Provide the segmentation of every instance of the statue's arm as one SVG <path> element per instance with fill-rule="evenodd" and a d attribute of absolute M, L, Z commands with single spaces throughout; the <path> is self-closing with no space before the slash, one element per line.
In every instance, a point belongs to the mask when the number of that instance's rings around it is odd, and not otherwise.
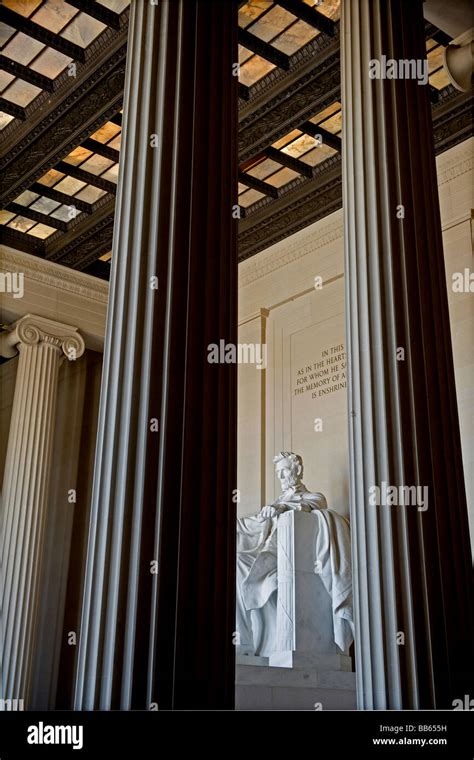
<path fill-rule="evenodd" d="M 274 517 L 278 517 L 282 513 L 288 510 L 290 508 L 286 505 L 281 503 L 276 502 L 271 505 L 265 506 L 260 510 L 259 516 L 263 519 L 269 519 Z"/>
<path fill-rule="evenodd" d="M 326 497 L 321 492 L 311 493 L 308 503 L 311 507 L 310 511 L 317 511 L 328 508 Z"/>
<path fill-rule="evenodd" d="M 302 502 L 289 503 L 281 506 L 281 510 L 282 512 L 291 510 L 296 511 L 300 511 L 309 512 L 313 511 L 311 506 L 307 502 L 302 501 Z"/>

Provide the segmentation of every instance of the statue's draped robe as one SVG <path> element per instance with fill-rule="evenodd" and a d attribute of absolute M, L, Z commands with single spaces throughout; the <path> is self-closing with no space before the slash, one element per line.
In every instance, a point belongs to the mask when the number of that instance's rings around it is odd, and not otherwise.
<path fill-rule="evenodd" d="M 265 520 L 257 516 L 237 518 L 237 630 L 240 635 L 240 651 L 267 656 L 274 650 L 276 631 L 277 551 L 277 530 L 278 516 Z M 353 641 L 351 556 L 349 524 L 345 518 L 327 507 L 327 503 L 323 494 L 309 492 L 301 484 L 284 492 L 273 504 L 274 508 L 282 507 L 310 512 L 318 522 L 314 559 L 322 581 L 332 600 L 334 641 L 345 652 Z"/>

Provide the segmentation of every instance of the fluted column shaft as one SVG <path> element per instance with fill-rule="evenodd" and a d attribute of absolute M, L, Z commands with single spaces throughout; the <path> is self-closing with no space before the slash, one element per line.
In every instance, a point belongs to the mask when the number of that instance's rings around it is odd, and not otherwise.
<path fill-rule="evenodd" d="M 472 571 L 449 319 L 428 83 L 421 83 L 425 58 L 424 25 L 421 0 L 347 0 L 343 3 L 341 28 L 344 131 L 343 167 L 347 325 L 349 364 L 350 473 L 356 621 L 356 665 L 359 703 L 362 708 L 451 708 L 453 699 L 468 693 L 473 673 Z M 385 63 L 391 59 L 402 64 L 412 61 L 410 79 L 395 69 L 396 79 L 386 74 Z M 398 495 L 402 486 L 425 488 L 406 500 Z M 376 486 L 383 495 L 384 483 L 398 494 L 377 503 Z"/>
<path fill-rule="evenodd" d="M 2 491 L 1 540 L 2 581 L 1 586 L 2 612 L 2 680 L 5 699 L 22 699 L 28 704 L 29 681 L 34 653 L 34 636 L 40 590 L 38 584 L 43 554 L 43 534 L 47 509 L 59 366 L 66 355 L 70 360 L 80 358 L 84 350 L 84 342 L 76 329 L 56 322 L 29 315 L 16 322 L 3 341 L 9 355 L 18 350 L 19 356 Z"/>
<path fill-rule="evenodd" d="M 236 365 L 208 364 L 208 345 L 221 339 L 236 343 L 236 298 L 237 292 L 236 221 L 231 214 L 237 191 L 237 79 L 231 72 L 237 57 L 237 8 L 236 3 L 166 2 L 132 2 L 124 106 L 124 121 L 99 422 L 75 698 L 76 709 L 232 707 L 234 687 L 232 635 L 235 615 L 235 505 L 231 498 L 236 485 Z"/>

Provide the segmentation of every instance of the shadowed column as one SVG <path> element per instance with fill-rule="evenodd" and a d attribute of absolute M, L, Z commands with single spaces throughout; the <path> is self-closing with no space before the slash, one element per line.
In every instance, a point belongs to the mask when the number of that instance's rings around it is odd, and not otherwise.
<path fill-rule="evenodd" d="M 235 3 L 177 2 L 132 2 L 126 79 L 123 135 L 94 484 L 76 687 L 76 709 L 232 708 L 234 691 L 235 541 L 235 506 L 231 495 L 236 486 L 236 365 L 207 363 L 209 343 L 236 342 L 236 303 L 237 285 L 236 220 L 231 217 L 237 194 L 237 79 L 231 72 L 237 57 L 237 15 Z"/>
<path fill-rule="evenodd" d="M 421 0 L 403 3 L 398 0 L 348 0 L 343 3 L 341 29 L 344 130 L 343 168 L 350 439 L 351 503 L 356 620 L 356 664 L 359 706 L 366 709 L 451 708 L 453 700 L 467 694 L 473 677 L 473 606 L 471 557 L 454 376 L 428 81 Z"/>

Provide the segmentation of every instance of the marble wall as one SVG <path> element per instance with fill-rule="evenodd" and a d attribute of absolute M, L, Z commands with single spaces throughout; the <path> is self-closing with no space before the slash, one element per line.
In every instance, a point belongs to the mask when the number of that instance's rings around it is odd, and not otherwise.
<path fill-rule="evenodd" d="M 239 367 L 239 458 L 238 487 L 241 493 L 240 514 L 254 512 L 260 502 L 270 503 L 280 491 L 273 472 L 272 457 L 279 450 L 291 450 L 302 455 L 305 467 L 304 482 L 309 489 L 324 491 L 331 507 L 344 514 L 348 514 L 348 493 L 344 332 L 344 300 L 342 212 L 338 212 L 259 254 L 240 266 L 239 312 L 240 316 L 239 342 L 258 341 L 260 334 L 267 344 L 267 365 L 264 372 L 246 364 Z"/>
<path fill-rule="evenodd" d="M 248 514 L 274 499 L 278 492 L 271 461 L 277 451 L 289 449 L 301 454 L 305 464 L 304 480 L 309 490 L 321 490 L 326 494 L 329 506 L 343 514 L 348 514 L 347 435 L 347 399 L 345 387 L 344 268 L 342 211 L 338 211 L 242 263 L 239 268 L 239 343 L 264 341 L 268 344 L 266 370 L 257 370 L 254 365 L 240 365 L 239 370 L 239 447 L 238 486 L 240 493 L 239 514 Z M 474 293 L 452 291 L 452 276 L 454 272 L 474 271 L 472 255 L 472 206 L 473 140 L 468 140 L 441 155 L 437 158 L 439 190 L 451 320 L 457 391 L 471 528 L 474 541 Z"/>

